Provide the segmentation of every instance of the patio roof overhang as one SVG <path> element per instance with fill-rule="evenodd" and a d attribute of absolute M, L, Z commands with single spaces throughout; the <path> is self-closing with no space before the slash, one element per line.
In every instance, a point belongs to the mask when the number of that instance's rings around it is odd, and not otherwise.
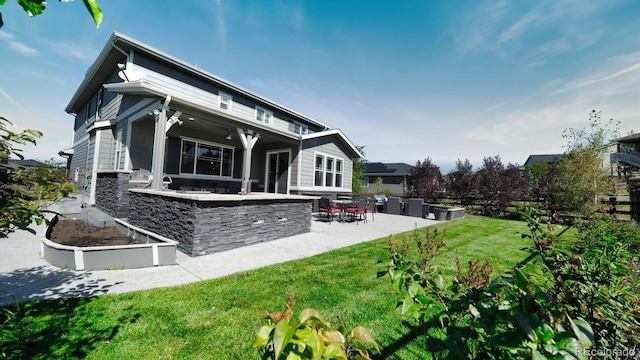
<path fill-rule="evenodd" d="M 161 88 L 143 80 L 138 81 L 107 84 L 104 85 L 105 89 L 119 94 L 151 97 L 155 97 L 163 102 L 167 95 L 171 96 L 171 108 L 177 108 L 183 112 L 182 116 L 184 119 L 190 110 L 221 121 L 227 127 L 238 127 L 267 135 L 274 135 L 280 138 L 284 138 L 292 142 L 300 142 L 301 136 L 299 135 L 275 129 L 265 124 L 249 121 L 247 119 L 225 110 L 209 106 L 191 98 L 187 98 L 172 94 Z"/>

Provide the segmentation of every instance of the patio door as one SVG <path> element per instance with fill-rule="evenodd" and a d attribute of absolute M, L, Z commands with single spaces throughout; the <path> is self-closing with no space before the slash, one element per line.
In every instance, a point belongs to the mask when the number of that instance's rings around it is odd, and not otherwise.
<path fill-rule="evenodd" d="M 280 151 L 276 152 L 267 152 L 267 177 L 266 186 L 267 192 L 272 193 L 288 194 L 289 171 L 290 151 Z"/>

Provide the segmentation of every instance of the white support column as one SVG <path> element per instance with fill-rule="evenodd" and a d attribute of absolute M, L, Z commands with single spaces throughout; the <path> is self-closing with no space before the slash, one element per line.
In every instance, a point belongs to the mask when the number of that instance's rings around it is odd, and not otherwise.
<path fill-rule="evenodd" d="M 238 134 L 244 148 L 244 163 L 243 172 L 242 191 L 246 194 L 251 194 L 250 183 L 250 179 L 252 150 L 261 134 L 255 133 L 251 130 L 245 130 L 237 127 Z"/>
<path fill-rule="evenodd" d="M 96 195 L 97 178 L 97 174 L 99 163 L 100 149 L 100 145 L 102 134 L 102 129 L 97 129 L 94 142 L 94 148 L 93 161 L 91 173 L 91 181 L 90 188 L 89 205 L 95 205 L 96 201 L 95 199 Z"/>
<path fill-rule="evenodd" d="M 168 94 L 161 110 L 153 110 L 155 125 L 152 164 L 152 173 L 153 177 L 151 187 L 151 189 L 161 191 L 163 184 L 165 150 L 167 121 L 167 111 L 172 97 Z"/>

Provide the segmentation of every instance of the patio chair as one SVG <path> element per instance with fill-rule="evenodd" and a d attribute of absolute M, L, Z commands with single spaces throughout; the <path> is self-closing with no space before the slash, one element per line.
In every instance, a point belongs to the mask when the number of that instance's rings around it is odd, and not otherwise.
<path fill-rule="evenodd" d="M 366 215 L 366 206 L 367 202 L 365 201 L 361 201 L 356 208 L 348 208 L 345 210 L 347 214 L 351 215 L 353 218 L 357 223 L 358 225 L 360 220 L 364 219 L 365 223 L 367 222 Z"/>
<path fill-rule="evenodd" d="M 334 214 L 340 215 L 341 211 L 341 209 L 337 207 L 331 205 L 330 199 L 326 198 L 322 198 L 318 200 L 319 212 L 320 213 L 322 214 L 326 214 L 328 220 L 331 222 L 333 219 Z"/>
<path fill-rule="evenodd" d="M 365 220 L 366 218 L 366 214 L 368 214 L 370 213 L 372 217 L 372 221 L 375 221 L 374 216 L 375 211 L 376 213 L 376 204 L 374 200 L 370 199 L 368 199 L 367 201 L 366 199 L 365 212 Z"/>

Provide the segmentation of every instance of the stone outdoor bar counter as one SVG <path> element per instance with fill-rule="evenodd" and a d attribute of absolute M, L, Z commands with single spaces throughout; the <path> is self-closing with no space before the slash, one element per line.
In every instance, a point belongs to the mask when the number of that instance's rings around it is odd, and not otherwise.
<path fill-rule="evenodd" d="M 133 225 L 177 241 L 179 250 L 191 256 L 204 255 L 309 232 L 311 228 L 312 203 L 317 197 L 308 196 L 256 193 L 248 195 L 214 194 L 203 192 L 182 192 L 170 190 L 159 191 L 146 189 L 130 189 L 130 207 L 128 222 Z"/>

